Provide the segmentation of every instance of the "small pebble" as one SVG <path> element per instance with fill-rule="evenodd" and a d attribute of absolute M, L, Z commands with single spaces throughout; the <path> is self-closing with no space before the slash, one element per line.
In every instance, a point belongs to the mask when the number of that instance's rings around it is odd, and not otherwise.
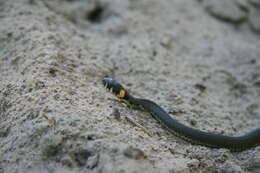
<path fill-rule="evenodd" d="M 90 133 L 92 134 L 88 134 L 87 137 L 88 140 L 94 140 L 98 138 L 98 134 L 94 133 Z"/>
<path fill-rule="evenodd" d="M 170 35 L 164 35 L 160 42 L 160 44 L 164 47 L 168 49 L 172 48 L 172 45 L 174 41 L 173 37 Z"/>
<path fill-rule="evenodd" d="M 196 126 L 197 125 L 197 121 L 193 119 L 191 121 L 190 119 L 190 123 L 192 126 Z"/>
<path fill-rule="evenodd" d="M 63 157 L 60 161 L 62 165 L 72 168 L 73 166 L 73 161 L 70 156 L 67 155 Z"/>
<path fill-rule="evenodd" d="M 99 160 L 99 156 L 100 158 L 99 154 L 95 154 L 95 155 L 88 158 L 87 165 L 86 164 L 87 168 L 91 169 L 95 168 L 98 164 Z"/>
<path fill-rule="evenodd" d="M 206 90 L 206 86 L 205 86 L 202 84 L 200 84 L 198 83 L 194 85 L 195 88 L 201 90 L 199 91 L 204 92 Z"/>
<path fill-rule="evenodd" d="M 86 165 L 88 159 L 92 154 L 92 152 L 90 150 L 86 149 L 81 149 L 81 150 L 75 153 L 74 152 L 75 161 L 79 164 L 77 165 L 82 166 Z"/>
<path fill-rule="evenodd" d="M 113 108 L 113 110 L 111 114 L 110 115 L 115 117 L 115 119 L 120 120 L 121 116 L 118 108 Z"/>
<path fill-rule="evenodd" d="M 123 152 L 126 157 L 137 160 L 143 159 L 147 158 L 146 157 L 144 153 L 141 149 L 132 147 L 130 147 L 132 146 L 128 147 L 123 151 L 125 152 Z"/>

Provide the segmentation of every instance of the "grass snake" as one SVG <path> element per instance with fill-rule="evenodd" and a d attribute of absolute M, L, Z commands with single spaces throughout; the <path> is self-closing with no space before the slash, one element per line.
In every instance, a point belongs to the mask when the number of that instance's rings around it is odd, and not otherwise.
<path fill-rule="evenodd" d="M 179 122 L 173 118 L 162 108 L 158 105 L 152 101 L 145 99 L 136 98 L 130 95 L 128 91 L 124 89 L 122 85 L 115 80 L 111 78 L 103 78 L 102 81 L 104 86 L 121 100 L 125 102 L 129 105 L 140 106 L 147 111 L 157 120 L 165 127 L 172 132 L 172 133 L 185 140 L 192 143 L 206 146 L 216 148 L 225 148 L 229 149 L 233 151 L 240 151 L 245 150 L 260 144 L 260 127 L 245 134 L 241 136 L 228 136 L 224 135 L 205 132 L 200 130 L 189 127 Z"/>

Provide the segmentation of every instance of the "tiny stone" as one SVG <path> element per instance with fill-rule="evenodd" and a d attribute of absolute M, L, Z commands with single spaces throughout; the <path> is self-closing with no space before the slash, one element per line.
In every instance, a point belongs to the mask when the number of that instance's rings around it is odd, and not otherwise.
<path fill-rule="evenodd" d="M 192 126 L 196 126 L 197 122 L 196 120 L 192 119 L 191 121 L 190 119 L 190 123 Z"/>
<path fill-rule="evenodd" d="M 167 34 L 166 36 L 165 34 L 160 42 L 160 44 L 164 47 L 168 49 L 170 49 L 172 46 L 173 41 L 174 41 L 172 36 Z"/>
<path fill-rule="evenodd" d="M 0 129 L 0 137 L 7 137 L 10 131 L 10 127 L 6 127 L 8 128 L 4 128 Z M 1 173 L 1 172 L 0 171 L 0 173 Z"/>
<path fill-rule="evenodd" d="M 88 140 L 94 140 L 98 138 L 98 134 L 92 133 L 90 134 L 88 134 L 87 137 Z"/>
<path fill-rule="evenodd" d="M 95 155 L 88 158 L 87 165 L 86 164 L 87 168 L 91 169 L 95 168 L 98 164 L 99 160 L 99 154 L 95 154 Z"/>
<path fill-rule="evenodd" d="M 188 164 L 187 162 L 187 166 L 190 168 L 196 169 L 197 168 L 200 166 L 200 161 L 196 159 L 192 159 Z"/>
<path fill-rule="evenodd" d="M 57 154 L 58 156 L 59 151 L 59 147 L 61 146 L 57 145 L 54 145 L 50 144 L 49 146 L 48 144 L 43 152 L 44 156 L 48 157 L 47 158 L 56 156 Z"/>
<path fill-rule="evenodd" d="M 199 91 L 204 92 L 206 90 L 206 86 L 205 86 L 202 84 L 200 84 L 198 83 L 194 85 L 195 88 L 201 90 Z"/>
<path fill-rule="evenodd" d="M 129 158 L 133 159 L 138 160 L 146 158 L 146 157 L 143 151 L 138 148 L 136 148 L 129 146 L 131 147 L 127 147 L 124 151 L 124 155 Z"/>
<path fill-rule="evenodd" d="M 115 117 L 115 119 L 120 120 L 121 116 L 118 108 L 114 108 L 111 114 L 110 115 Z"/>
<path fill-rule="evenodd" d="M 61 161 L 62 165 L 72 168 L 73 166 L 73 161 L 70 156 L 67 155 L 61 159 Z"/>
<path fill-rule="evenodd" d="M 92 154 L 92 152 L 90 150 L 86 149 L 81 149 L 81 150 L 75 153 L 74 152 L 75 160 L 78 164 L 79 166 L 83 166 L 86 165 L 88 159 Z"/>
<path fill-rule="evenodd" d="M 43 157 L 47 158 L 46 159 L 51 157 L 55 157 L 55 158 L 60 156 L 62 149 L 62 140 L 61 136 L 51 135 L 47 135 L 49 136 L 44 136 L 41 140 L 42 150 L 41 148 Z"/>

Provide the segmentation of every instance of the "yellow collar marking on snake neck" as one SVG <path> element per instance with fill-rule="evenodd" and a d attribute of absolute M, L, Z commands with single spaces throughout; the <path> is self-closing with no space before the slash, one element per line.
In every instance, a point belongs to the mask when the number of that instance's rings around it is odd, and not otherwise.
<path fill-rule="evenodd" d="M 119 98 L 124 98 L 125 94 L 125 90 L 120 90 L 119 94 L 116 96 Z"/>

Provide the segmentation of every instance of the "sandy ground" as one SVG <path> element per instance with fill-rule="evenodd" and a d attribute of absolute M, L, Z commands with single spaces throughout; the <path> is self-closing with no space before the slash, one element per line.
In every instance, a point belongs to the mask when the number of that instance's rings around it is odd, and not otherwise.
<path fill-rule="evenodd" d="M 236 153 L 225 149 L 214 149 L 191 144 L 176 137 L 163 128 L 146 112 L 128 108 L 102 87 L 101 80 L 103 76 L 113 77 L 129 89 L 133 95 L 155 101 L 182 123 L 206 131 L 231 135 L 241 135 L 260 125 L 260 38 L 256 14 L 259 14 L 259 1 L 231 1 L 226 5 L 220 0 L 210 4 L 203 1 L 187 0 L 87 0 L 0 0 L 0 173 L 65 173 L 69 172 L 118 173 L 194 173 L 243 173 L 247 172 L 260 173 L 260 146 L 245 151 Z M 146 131 L 132 124 L 129 119 L 141 124 Z M 235 11 L 230 13 L 230 9 Z"/>

